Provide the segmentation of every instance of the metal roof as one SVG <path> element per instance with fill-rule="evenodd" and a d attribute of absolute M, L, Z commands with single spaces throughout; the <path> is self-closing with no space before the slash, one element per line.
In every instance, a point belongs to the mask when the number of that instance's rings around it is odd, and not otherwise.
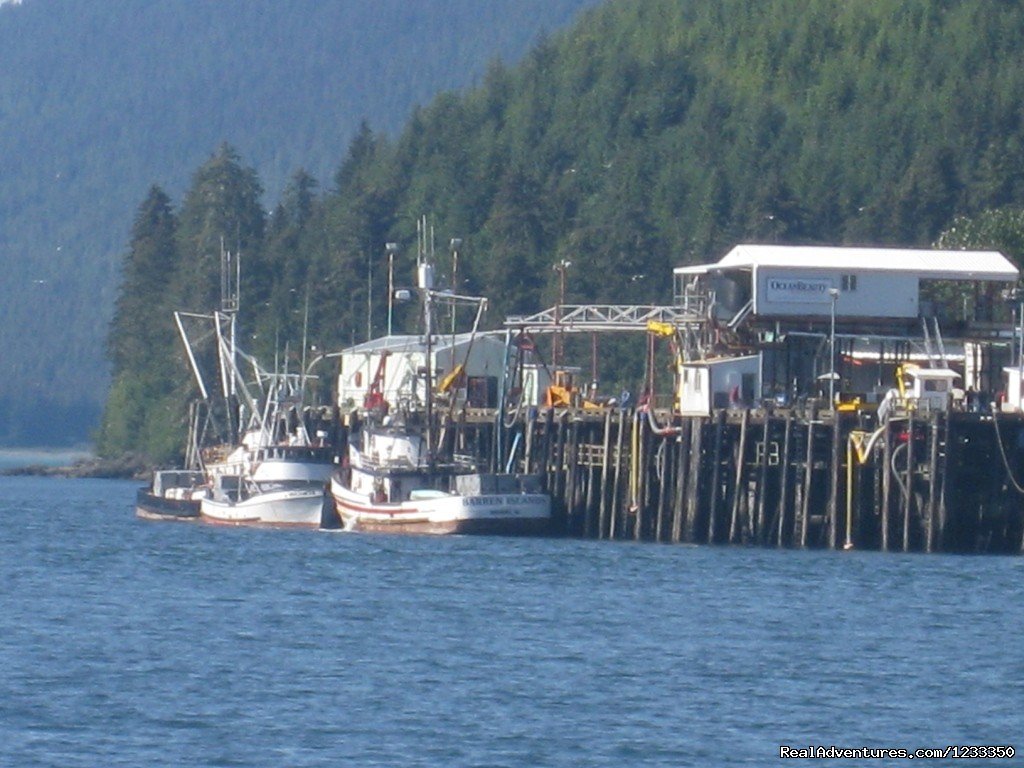
<path fill-rule="evenodd" d="M 425 337 L 421 335 L 393 335 L 376 338 L 341 350 L 343 354 L 365 354 L 386 351 L 393 353 L 425 353 L 426 349 Z M 439 334 L 434 336 L 432 346 L 435 351 L 461 345 L 469 342 L 475 335 L 468 333 L 462 333 L 454 336 Z M 503 346 L 503 341 L 495 338 L 496 334 L 492 332 L 477 332 L 475 336 L 475 342 L 494 344 L 496 341 Z"/>
<path fill-rule="evenodd" d="M 675 274 L 702 274 L 715 270 L 757 269 L 767 267 L 787 267 L 821 270 L 848 270 L 852 272 L 907 272 L 931 279 L 963 279 L 997 281 L 1016 281 L 1020 271 L 999 251 L 976 251 L 820 246 L 797 246 L 742 244 L 736 246 L 717 263 L 675 268 Z"/>

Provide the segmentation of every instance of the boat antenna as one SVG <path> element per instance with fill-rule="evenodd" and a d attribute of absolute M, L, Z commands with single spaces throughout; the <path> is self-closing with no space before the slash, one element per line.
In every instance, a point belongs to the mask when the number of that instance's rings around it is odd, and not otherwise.
<path fill-rule="evenodd" d="M 309 301 L 309 285 L 307 282 L 305 295 L 302 346 L 300 376 L 299 395 L 303 404 L 305 399 L 306 375 L 306 358 L 308 346 Z"/>

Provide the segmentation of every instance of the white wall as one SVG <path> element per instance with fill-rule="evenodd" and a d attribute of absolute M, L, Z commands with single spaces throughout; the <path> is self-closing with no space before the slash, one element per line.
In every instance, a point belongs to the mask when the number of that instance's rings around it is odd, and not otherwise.
<path fill-rule="evenodd" d="M 765 267 L 757 270 L 754 312 L 759 316 L 802 316 L 829 317 L 831 313 L 831 299 L 828 288 L 840 289 L 836 302 L 836 317 L 914 318 L 919 314 L 918 300 L 919 282 L 917 275 L 904 273 L 857 272 L 800 268 Z M 856 289 L 842 291 L 842 277 L 845 273 L 856 276 Z"/>
<path fill-rule="evenodd" d="M 342 354 L 338 385 L 338 405 L 343 408 L 360 407 L 380 364 L 381 352 L 357 352 Z M 413 391 L 417 370 L 425 365 L 425 354 L 412 352 L 408 353 L 391 353 L 386 360 L 382 390 L 385 399 L 392 403 L 396 402 L 400 395 L 410 396 Z M 422 399 L 422 386 L 418 395 Z"/>
<path fill-rule="evenodd" d="M 747 394 L 756 400 L 760 394 L 760 356 L 747 356 L 718 361 L 681 365 L 677 377 L 678 407 L 681 415 L 710 415 L 712 409 L 715 405 L 716 395 L 721 403 L 727 405 L 730 392 L 736 387 L 742 385 L 744 375 L 754 377 L 753 392 Z M 749 401 L 744 404 L 749 407 L 754 403 Z"/>
<path fill-rule="evenodd" d="M 683 364 L 678 374 L 678 404 L 679 412 L 683 415 L 710 415 L 711 409 L 711 403 L 710 370 L 705 366 L 687 365 Z"/>
<path fill-rule="evenodd" d="M 1006 380 L 1006 397 L 1004 409 L 1016 412 L 1024 411 L 1024 387 L 1022 387 L 1021 372 L 1019 367 L 1007 367 L 1003 369 Z"/>
<path fill-rule="evenodd" d="M 504 362 L 504 342 L 491 337 L 481 337 L 474 340 L 472 347 L 466 342 L 435 348 L 433 358 L 435 386 L 457 363 L 466 362 L 466 375 L 472 377 L 491 377 L 500 379 Z M 385 364 L 385 372 L 382 390 L 385 400 L 393 404 L 412 397 L 420 402 L 424 400 L 423 379 L 416 374 L 427 364 L 424 351 L 392 351 Z M 360 407 L 379 366 L 382 352 L 376 351 L 344 352 L 340 359 L 340 371 L 338 379 L 338 405 L 343 408 Z"/>

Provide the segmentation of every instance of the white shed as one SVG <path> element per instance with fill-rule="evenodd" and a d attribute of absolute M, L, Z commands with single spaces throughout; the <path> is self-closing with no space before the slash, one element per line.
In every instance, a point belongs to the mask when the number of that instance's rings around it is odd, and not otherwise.
<path fill-rule="evenodd" d="M 682 415 L 710 415 L 712 409 L 743 404 L 749 405 L 760 396 L 760 355 L 747 356 L 684 362 L 680 364 L 677 380 L 678 390 L 677 394 L 679 411 Z"/>
<path fill-rule="evenodd" d="M 834 311 L 838 317 L 877 318 L 914 318 L 920 315 L 920 283 L 924 280 L 1015 283 L 1018 278 L 1018 269 L 998 251 L 961 251 L 883 248 L 766 245 L 742 244 L 735 247 L 717 263 L 676 268 L 677 295 L 682 295 L 679 283 L 698 278 L 716 291 L 719 308 L 732 317 L 748 312 L 761 318 L 827 317 Z"/>
<path fill-rule="evenodd" d="M 387 402 L 394 405 L 403 402 L 422 404 L 425 400 L 426 345 L 423 335 L 385 336 L 341 351 L 338 381 L 338 405 L 344 409 L 362 406 L 376 378 L 380 378 L 380 393 Z M 484 407 L 496 405 L 497 391 L 505 363 L 505 346 L 503 338 L 479 333 L 435 337 L 432 346 L 432 365 L 435 387 L 460 364 L 465 366 L 465 383 L 456 393 L 457 400 L 468 401 L 470 405 Z"/>

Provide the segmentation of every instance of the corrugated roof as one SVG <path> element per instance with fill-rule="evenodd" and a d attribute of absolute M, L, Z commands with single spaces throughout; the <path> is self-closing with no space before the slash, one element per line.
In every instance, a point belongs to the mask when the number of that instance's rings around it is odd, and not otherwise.
<path fill-rule="evenodd" d="M 973 251 L 821 246 L 797 246 L 742 244 L 736 246 L 716 264 L 682 267 L 675 270 L 677 274 L 698 274 L 709 269 L 735 269 L 771 267 L 790 267 L 826 270 L 911 272 L 930 279 L 965 279 L 999 281 L 1015 281 L 1020 271 L 999 251 Z"/>

